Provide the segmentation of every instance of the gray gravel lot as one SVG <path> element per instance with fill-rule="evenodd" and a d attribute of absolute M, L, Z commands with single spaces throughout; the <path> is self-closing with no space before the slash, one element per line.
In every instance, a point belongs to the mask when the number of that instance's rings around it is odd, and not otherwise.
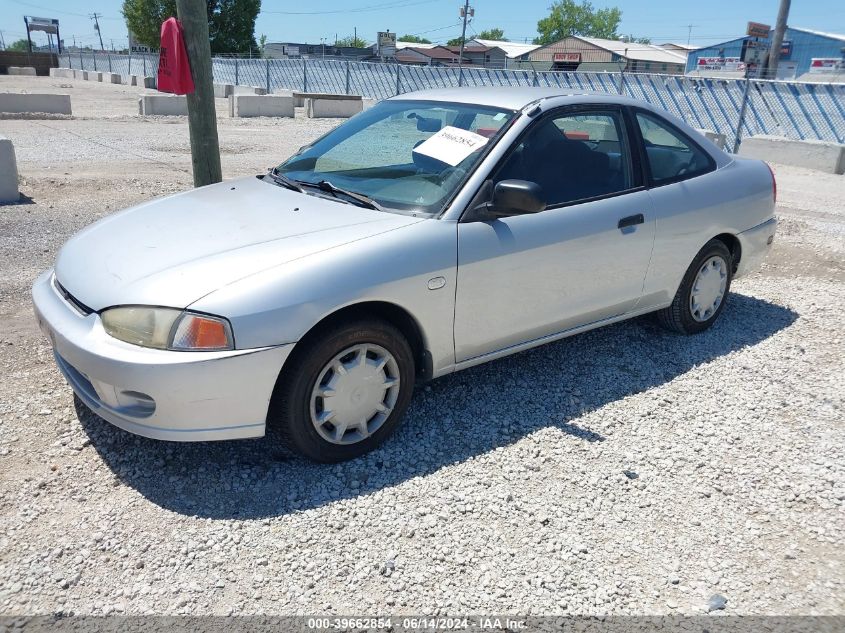
<path fill-rule="evenodd" d="M 1 77 L 0 90 L 58 90 L 73 94 L 74 118 L 0 119 L 0 132 L 15 143 L 26 203 L 0 207 L 0 614 L 313 614 L 439 613 L 612 614 L 704 613 L 713 595 L 724 595 L 727 614 L 845 614 L 845 403 L 845 262 L 845 177 L 776 165 L 781 223 L 772 254 L 760 273 L 736 282 L 729 305 L 714 328 L 694 338 L 668 334 L 644 318 L 597 330 L 441 379 L 418 389 L 405 423 L 384 447 L 365 458 L 335 466 L 314 465 L 289 456 L 274 438 L 223 443 L 177 444 L 141 439 L 112 427 L 76 405 L 31 314 L 29 287 L 71 234 L 99 217 L 144 200 L 191 186 L 187 120 L 136 116 L 136 89 L 62 80 Z M 228 119 L 218 101 L 224 176 L 257 174 L 336 124 L 335 120 Z"/>

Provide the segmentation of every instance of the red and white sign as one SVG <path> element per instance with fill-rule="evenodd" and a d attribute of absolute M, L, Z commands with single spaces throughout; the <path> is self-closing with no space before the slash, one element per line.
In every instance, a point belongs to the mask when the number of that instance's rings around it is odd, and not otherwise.
<path fill-rule="evenodd" d="M 564 53 L 553 53 L 553 61 L 558 62 L 579 63 L 581 60 L 581 53 Z"/>
<path fill-rule="evenodd" d="M 194 92 L 194 85 L 191 74 L 189 61 L 184 41 L 181 25 L 176 18 L 172 17 L 162 23 L 159 65 L 158 72 L 158 91 L 182 95 Z"/>
<path fill-rule="evenodd" d="M 812 58 L 809 70 L 810 73 L 833 73 L 843 71 L 845 71 L 845 61 L 840 58 Z"/>

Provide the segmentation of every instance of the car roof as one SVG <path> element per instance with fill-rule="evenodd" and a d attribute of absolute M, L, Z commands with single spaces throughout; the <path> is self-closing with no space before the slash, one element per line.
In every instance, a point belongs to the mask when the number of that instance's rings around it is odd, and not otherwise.
<path fill-rule="evenodd" d="M 463 87 L 441 88 L 405 93 L 392 98 L 391 100 L 413 100 L 436 101 L 464 103 L 518 110 L 539 100 L 555 97 L 571 97 L 572 103 L 583 103 L 587 101 L 626 104 L 643 104 L 635 100 L 610 93 L 550 87 L 491 86 L 489 87 Z"/>

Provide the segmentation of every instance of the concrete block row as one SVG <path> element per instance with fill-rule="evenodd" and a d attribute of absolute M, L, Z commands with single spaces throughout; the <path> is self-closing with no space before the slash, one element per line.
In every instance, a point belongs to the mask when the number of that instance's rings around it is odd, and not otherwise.
<path fill-rule="evenodd" d="M 329 93 L 316 93 L 292 91 L 291 93 L 294 98 L 294 103 L 295 107 L 306 107 L 306 99 L 339 100 L 362 100 L 361 95 L 352 95 Z"/>
<path fill-rule="evenodd" d="M 229 98 L 229 113 L 231 117 L 257 117 L 261 116 L 278 117 L 294 117 L 293 96 L 279 95 L 231 94 Z"/>
<path fill-rule="evenodd" d="M 347 99 L 327 98 L 318 98 L 314 97 L 305 99 L 306 118 L 348 118 L 363 111 L 363 102 L 360 96 L 359 97 Z"/>
<path fill-rule="evenodd" d="M 160 95 L 141 95 L 139 99 L 139 115 L 187 116 L 187 99 L 185 95 L 180 95 L 158 94 Z"/>
<path fill-rule="evenodd" d="M 72 115 L 70 95 L 64 94 L 0 93 L 0 113 L 44 113 L 63 114 Z"/>
<path fill-rule="evenodd" d="M 0 135 L 0 203 L 19 202 L 18 179 L 18 174 L 14 147 L 10 139 Z"/>
<path fill-rule="evenodd" d="M 25 67 L 9 66 L 7 69 L 9 75 L 17 75 L 32 76 L 36 76 L 36 71 L 34 67 Z"/>
<path fill-rule="evenodd" d="M 750 136 L 742 140 L 739 149 L 739 155 L 771 162 L 802 167 L 834 174 L 845 174 L 845 144 L 814 140 L 799 141 L 786 138 L 766 135 Z"/>

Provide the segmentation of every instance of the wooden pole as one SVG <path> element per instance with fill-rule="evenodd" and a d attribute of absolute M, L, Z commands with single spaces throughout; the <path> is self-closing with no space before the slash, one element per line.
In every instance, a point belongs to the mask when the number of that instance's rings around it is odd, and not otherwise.
<path fill-rule="evenodd" d="M 765 79 L 776 79 L 782 44 L 787 25 L 788 16 L 791 4 L 790 0 L 781 0 L 775 28 L 772 36 L 771 47 L 767 61 L 766 68 Z"/>
<path fill-rule="evenodd" d="M 183 31 L 195 89 L 193 93 L 187 95 L 187 100 L 194 185 L 198 187 L 222 181 L 222 176 L 216 118 L 210 45 L 208 29 L 206 1 L 202 0 L 176 0 L 177 12 Z"/>

